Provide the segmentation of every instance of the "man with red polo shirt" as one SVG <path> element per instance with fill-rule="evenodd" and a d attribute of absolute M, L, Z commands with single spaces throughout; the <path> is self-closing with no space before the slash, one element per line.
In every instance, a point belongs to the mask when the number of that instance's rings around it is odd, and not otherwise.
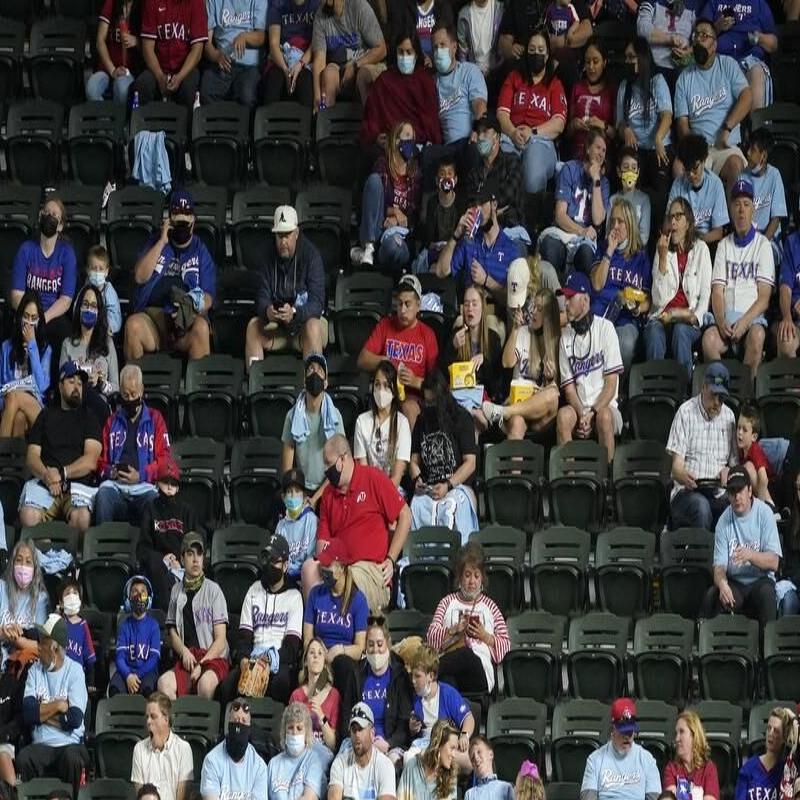
<path fill-rule="evenodd" d="M 412 430 L 421 409 L 421 386 L 426 375 L 436 369 L 438 357 L 438 345 L 434 331 L 418 318 L 421 305 L 422 291 L 421 284 L 417 276 L 408 274 L 400 278 L 395 292 L 396 302 L 395 314 L 383 318 L 374 328 L 358 357 L 357 365 L 360 369 L 374 373 L 381 361 L 389 359 L 397 369 L 399 382 L 405 387 L 405 399 L 400 406 Z"/>
<path fill-rule="evenodd" d="M 371 610 L 377 613 L 389 603 L 389 589 L 397 560 L 401 557 L 411 524 L 411 511 L 387 475 L 377 468 L 356 463 L 345 436 L 336 433 L 325 444 L 323 454 L 326 477 L 329 483 L 321 496 L 317 534 L 317 554 L 321 553 L 331 540 L 339 538 L 345 543 L 351 561 L 350 570 L 356 584 L 366 596 Z M 303 566 L 303 586 L 306 597 L 311 587 L 320 581 L 318 562 L 310 559 Z M 389 527 L 393 525 L 394 531 L 390 539 Z"/>
<path fill-rule="evenodd" d="M 139 93 L 139 103 L 143 105 L 160 97 L 173 99 L 191 109 L 199 86 L 199 73 L 198 68 L 208 36 L 208 26 L 205 0 L 143 0 L 141 29 L 142 55 L 146 68 L 139 76 L 134 85 L 134 91 Z"/>

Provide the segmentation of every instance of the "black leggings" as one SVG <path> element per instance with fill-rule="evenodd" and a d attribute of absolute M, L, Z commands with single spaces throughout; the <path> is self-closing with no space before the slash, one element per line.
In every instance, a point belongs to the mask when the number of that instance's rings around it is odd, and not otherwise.
<path fill-rule="evenodd" d="M 444 682 L 454 686 L 462 693 L 481 693 L 489 691 L 482 661 L 473 651 L 466 647 L 462 647 L 452 651 L 440 657 L 438 678 L 440 682 Z"/>
<path fill-rule="evenodd" d="M 290 95 L 287 90 L 285 73 L 279 68 L 272 65 L 267 71 L 263 80 L 263 97 L 265 105 L 283 100 L 296 102 L 305 107 L 310 108 L 313 104 L 313 83 L 311 71 L 307 69 L 302 69 L 296 80 L 294 93 Z"/>

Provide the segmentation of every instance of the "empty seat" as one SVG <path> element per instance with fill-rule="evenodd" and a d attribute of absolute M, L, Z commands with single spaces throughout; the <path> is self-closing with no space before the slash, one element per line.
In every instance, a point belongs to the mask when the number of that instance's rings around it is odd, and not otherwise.
<path fill-rule="evenodd" d="M 544 754 L 540 745 L 544 741 L 547 718 L 547 707 L 530 698 L 510 698 L 490 704 L 488 712 L 486 732 L 494 750 L 494 764 L 498 779 L 514 782 L 523 759 L 539 764 L 542 771 L 544 766 Z"/>
<path fill-rule="evenodd" d="M 660 544 L 661 570 L 661 602 L 663 610 L 683 616 L 690 619 L 696 619 L 706 592 L 711 584 L 711 568 L 714 545 L 714 534 L 704 529 L 683 528 L 673 531 L 668 531 L 662 534 Z"/>
<path fill-rule="evenodd" d="M 90 102 L 72 106 L 69 113 L 68 132 L 70 171 L 73 178 L 80 183 L 102 187 L 115 178 L 121 165 L 121 148 L 124 141 L 126 116 L 125 107 L 116 102 Z"/>
<path fill-rule="evenodd" d="M 572 620 L 569 627 L 567 664 L 568 688 L 571 697 L 598 700 L 608 703 L 622 694 L 625 677 L 625 664 L 630 624 L 629 619 L 602 612 L 594 612 Z"/>
<path fill-rule="evenodd" d="M 401 582 L 407 606 L 424 613 L 433 614 L 440 600 L 451 591 L 456 554 L 461 545 L 459 533 L 443 526 L 425 526 L 410 532 L 405 547 L 405 554 L 410 562 L 401 571 Z"/>
<path fill-rule="evenodd" d="M 31 29 L 28 59 L 28 73 L 31 87 L 35 97 L 62 103 L 68 107 L 83 97 L 83 70 L 86 36 L 86 28 L 83 21 L 62 17 L 51 17 L 35 21 Z"/>
<path fill-rule="evenodd" d="M 766 682 L 766 690 L 768 697 L 800 698 L 800 627 L 796 616 L 786 616 L 767 623 L 764 634 L 764 666 Z"/>
<path fill-rule="evenodd" d="M 362 117 L 362 108 L 359 102 L 339 102 L 334 107 L 324 109 L 318 113 L 315 127 L 317 159 L 321 179 L 327 183 L 352 190 L 355 184 L 357 171 L 352 167 L 359 162 L 361 151 L 358 141 Z"/>
<path fill-rule="evenodd" d="M 339 273 L 346 259 L 349 236 L 352 196 L 350 190 L 337 186 L 320 184 L 298 192 L 295 204 L 301 231 L 317 248 L 320 253 L 326 273 L 326 286 L 330 291 L 335 276 Z"/>
<path fill-rule="evenodd" d="M 561 691 L 561 655 L 566 623 L 566 618 L 541 611 L 526 611 L 507 620 L 511 648 L 502 662 L 505 690 L 508 695 L 514 697 L 529 697 L 553 706 Z"/>
<path fill-rule="evenodd" d="M 13 104 L 9 109 L 6 121 L 6 153 L 8 173 L 11 180 L 25 185 L 43 187 L 54 183 L 60 167 L 60 146 L 62 134 L 63 108 L 59 103 L 44 99 L 36 99 Z"/>
<path fill-rule="evenodd" d="M 293 354 L 277 354 L 251 364 L 248 378 L 247 417 L 252 435 L 281 437 L 286 414 L 296 403 L 298 393 L 303 385 L 303 362 Z"/>
<path fill-rule="evenodd" d="M 172 184 L 179 185 L 183 180 L 188 131 L 188 109 L 180 103 L 171 103 L 159 101 L 153 101 L 132 110 L 130 119 L 129 164 L 134 165 L 135 147 L 135 140 L 138 133 L 145 131 L 165 133 L 165 145 L 169 161 Z"/>
<path fill-rule="evenodd" d="M 594 531 L 601 527 L 605 514 L 606 487 L 608 471 L 607 453 L 604 447 L 596 442 L 575 440 L 553 448 L 550 453 L 549 466 L 550 514 L 552 522 L 558 525 L 574 526 L 586 530 Z"/>
<path fill-rule="evenodd" d="M 636 696 L 645 699 L 657 700 L 683 707 L 688 693 L 694 632 L 694 623 L 676 614 L 655 614 L 637 621 L 634 633 L 633 676 Z"/>
<path fill-rule="evenodd" d="M 84 533 L 81 557 L 81 576 L 84 587 L 86 600 L 101 611 L 113 613 L 119 609 L 125 584 L 132 573 L 135 562 L 136 545 L 138 538 L 138 530 L 125 523 L 108 522 L 90 528 Z"/>
<path fill-rule="evenodd" d="M 726 614 L 702 621 L 699 628 L 698 643 L 700 692 L 703 699 L 727 701 L 748 708 L 754 695 L 759 649 L 758 622 L 738 614 Z"/>
<path fill-rule="evenodd" d="M 629 386 L 629 414 L 635 439 L 654 440 L 666 444 L 673 418 L 677 409 L 686 396 L 687 378 L 685 368 L 675 360 L 661 360 L 634 364 L 631 370 Z"/>
<path fill-rule="evenodd" d="M 280 502 L 280 485 L 282 442 L 275 437 L 251 437 L 234 442 L 231 457 L 231 474 L 230 487 L 231 513 L 232 519 L 272 529 L 277 521 Z"/>
<path fill-rule="evenodd" d="M 221 510 L 223 491 L 222 485 L 225 456 L 225 444 L 212 438 L 200 437 L 193 437 L 172 443 L 172 453 L 181 471 L 181 498 L 194 509 L 197 520 L 203 526 L 210 525 L 219 518 Z"/>
<path fill-rule="evenodd" d="M 250 109 L 236 101 L 203 104 L 192 113 L 192 166 L 197 180 L 208 185 L 233 189 L 242 183 L 246 173 L 248 156 Z"/>
<path fill-rule="evenodd" d="M 20 92 L 22 84 L 22 71 L 21 67 L 26 35 L 26 30 L 24 22 L 15 19 L 3 18 L 0 22 L 0 103 L 5 104 L 15 99 Z"/>
<path fill-rule="evenodd" d="M 641 528 L 659 533 L 663 528 L 669 513 L 669 490 L 671 486 L 671 457 L 660 442 L 636 440 L 622 444 L 616 449 L 613 464 L 613 478 L 614 496 L 617 519 L 621 525 Z"/>
<path fill-rule="evenodd" d="M 133 299 L 134 289 L 133 271 L 137 260 L 148 241 L 160 225 L 164 201 L 163 194 L 149 187 L 141 186 L 127 186 L 112 192 L 108 197 L 106 238 L 111 262 L 116 271 L 112 278 L 121 298 Z"/>
<path fill-rule="evenodd" d="M 636 700 L 637 721 L 639 728 L 636 738 L 638 743 L 652 754 L 656 760 L 659 774 L 663 775 L 664 768 L 672 756 L 678 710 L 675 706 L 658 700 Z"/>
<path fill-rule="evenodd" d="M 228 355 L 219 354 L 188 361 L 185 383 L 186 425 L 187 431 L 191 436 L 210 437 L 223 442 L 230 446 L 238 428 L 239 418 L 239 401 L 244 373 L 243 362 Z"/>
<path fill-rule="evenodd" d="M 535 607 L 557 614 L 566 615 L 584 610 L 588 597 L 587 573 L 591 548 L 591 535 L 587 532 L 574 527 L 556 526 L 539 532 L 532 537 L 530 579 L 532 600 Z"/>
<path fill-rule="evenodd" d="M 137 742 L 147 735 L 145 722 L 146 700 L 142 695 L 117 694 L 113 697 L 100 699 L 98 703 L 95 727 L 95 746 L 99 773 L 102 778 L 115 778 L 130 781 L 133 748 Z"/>
<path fill-rule="evenodd" d="M 570 700 L 556 705 L 553 713 L 552 726 L 552 745 L 551 749 L 553 780 L 582 783 L 587 757 L 605 742 L 608 736 L 610 721 L 609 705 L 595 700 Z"/>
<path fill-rule="evenodd" d="M 651 583 L 655 546 L 655 537 L 653 533 L 636 528 L 620 528 L 598 534 L 595 563 L 595 579 L 599 606 L 615 614 L 627 616 L 641 616 L 649 612 L 651 604 Z"/>
<path fill-rule="evenodd" d="M 760 364 L 756 375 L 756 396 L 760 407 L 763 426 L 761 434 L 764 437 L 773 437 L 792 438 L 800 421 L 800 364 L 797 359 L 780 358 Z"/>
<path fill-rule="evenodd" d="M 253 147 L 255 167 L 259 180 L 271 185 L 289 187 L 299 182 L 305 170 L 305 160 L 311 137 L 312 118 L 311 109 L 304 107 L 296 102 L 279 102 L 257 107 L 255 116 L 253 130 Z"/>

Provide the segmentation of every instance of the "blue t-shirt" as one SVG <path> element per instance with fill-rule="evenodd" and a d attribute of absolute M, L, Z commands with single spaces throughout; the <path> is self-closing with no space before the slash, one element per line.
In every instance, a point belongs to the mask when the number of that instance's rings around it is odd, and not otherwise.
<path fill-rule="evenodd" d="M 729 578 L 744 584 L 749 584 L 763 577 L 768 577 L 774 581 L 775 576 L 773 571 L 766 572 L 748 563 L 736 567 L 731 558 L 737 547 L 744 547 L 755 551 L 773 553 L 780 557 L 782 553 L 779 535 L 773 513 L 767 504 L 754 497 L 750 511 L 742 516 L 737 516 L 731 507 L 727 507 L 718 520 L 715 531 L 714 566 L 724 567 Z"/>
<path fill-rule="evenodd" d="M 45 257 L 42 251 L 38 240 L 28 240 L 22 244 L 16 254 L 12 268 L 11 290 L 24 292 L 29 289 L 39 293 L 44 311 L 47 311 L 61 295 L 74 298 L 77 276 L 76 257 L 72 244 L 57 238 L 54 250 L 50 257 Z"/>
<path fill-rule="evenodd" d="M 316 545 L 316 536 L 318 519 L 311 506 L 306 506 L 297 520 L 293 520 L 286 516 L 279 520 L 275 529 L 275 535 L 281 535 L 286 539 L 289 546 L 289 563 L 288 574 L 293 577 L 299 576 L 304 561 L 314 556 Z"/>
<path fill-rule="evenodd" d="M 90 666 L 96 662 L 96 655 L 88 624 L 83 618 L 74 624 L 65 618 L 68 637 L 66 652 L 67 656 L 74 660 L 78 664 L 85 668 Z"/>
<path fill-rule="evenodd" d="M 683 197 L 688 201 L 693 211 L 695 219 L 695 226 L 699 234 L 707 233 L 713 228 L 722 227 L 729 223 L 729 218 L 724 187 L 719 177 L 706 168 L 704 172 L 704 180 L 700 187 L 696 189 L 690 183 L 685 175 L 674 180 L 671 187 L 667 206 L 677 197 Z"/>
<path fill-rule="evenodd" d="M 759 175 L 755 175 L 748 169 L 742 176 L 752 183 L 754 191 L 754 224 L 759 232 L 764 233 L 769 223 L 771 218 L 784 218 L 788 216 L 784 186 L 780 171 L 771 164 L 767 164 L 763 172 Z M 781 228 L 779 224 L 774 238 L 778 239 Z"/>
<path fill-rule="evenodd" d="M 587 226 L 592 224 L 591 209 L 591 203 L 593 187 L 593 179 L 585 170 L 583 162 L 579 160 L 571 160 L 563 165 L 558 177 L 555 200 L 567 202 L 567 215 L 579 225 Z M 601 191 L 604 207 L 608 212 L 610 195 L 608 180 L 603 176 L 601 180 Z"/>
<path fill-rule="evenodd" d="M 439 115 L 444 143 L 448 144 L 469 137 L 472 131 L 473 117 L 472 102 L 477 99 L 487 100 L 488 94 L 485 78 L 476 64 L 468 62 L 458 62 L 451 72 L 444 75 L 437 73 L 435 78 L 438 100 Z"/>
<path fill-rule="evenodd" d="M 465 719 L 471 712 L 471 706 L 455 688 L 449 684 L 439 681 L 437 720 L 449 719 L 459 730 Z M 420 720 L 424 720 L 423 700 L 416 694 L 414 698 L 413 712 Z M 425 730 L 424 735 L 430 737 L 430 730 Z"/>
<path fill-rule="evenodd" d="M 264 800 L 268 795 L 267 766 L 252 744 L 248 744 L 244 758 L 238 763 L 233 761 L 228 755 L 223 741 L 209 752 L 203 761 L 200 785 L 200 792 L 203 797 L 212 796 L 220 800 Z"/>
<path fill-rule="evenodd" d="M 616 299 L 619 292 L 626 287 L 631 287 L 649 292 L 652 284 L 651 265 L 645 250 L 639 250 L 628 259 L 618 250 L 613 253 L 610 262 L 606 282 L 602 289 L 592 292 L 591 299 L 591 311 L 598 316 L 605 316 L 606 309 Z M 635 317 L 624 305 L 618 315 L 615 325 L 619 326 L 627 324 L 639 324 L 639 318 Z M 598 253 L 602 255 L 606 253 L 607 244 L 605 240 L 598 249 Z"/>
<path fill-rule="evenodd" d="M 24 692 L 24 707 L 31 699 L 38 705 L 60 699 L 67 699 L 70 710 L 74 708 L 85 714 L 88 701 L 88 693 L 83 668 L 70 658 L 65 658 L 61 668 L 52 672 L 45 669 L 41 663 L 33 664 L 28 672 Z M 58 747 L 82 743 L 85 725 L 82 717 L 80 723 L 72 730 L 63 730 L 47 724 L 40 723 L 33 727 L 33 743 Z"/>
<path fill-rule="evenodd" d="M 377 676 L 372 673 L 371 669 L 367 668 L 367 675 L 362 690 L 361 699 L 371 708 L 374 718 L 376 735 L 385 738 L 384 723 L 388 687 L 391 680 L 391 666 L 382 675 Z"/>
<path fill-rule="evenodd" d="M 354 586 L 348 611 L 343 615 L 341 611 L 341 597 L 334 597 L 324 585 L 320 584 L 311 589 L 304 611 L 304 623 L 313 624 L 314 635 L 320 638 L 328 649 L 339 644 L 346 646 L 353 644 L 357 633 L 366 631 L 369 612 L 368 604 L 365 595 Z"/>
<path fill-rule="evenodd" d="M 306 788 L 310 788 L 318 798 L 323 798 L 325 794 L 325 769 L 315 749 L 313 747 L 304 749 L 300 755 L 293 759 L 285 750 L 272 758 L 267 765 L 268 796 L 261 800 L 300 800 Z"/>
<path fill-rule="evenodd" d="M 233 42 L 240 33 L 266 29 L 267 19 L 267 0 L 206 0 L 208 23 L 208 30 L 213 30 L 214 44 L 229 56 L 232 61 L 245 66 L 259 66 L 261 48 L 246 48 L 242 57 L 238 59 L 233 53 Z"/>
<path fill-rule="evenodd" d="M 596 792 L 604 800 L 630 800 L 634 798 L 644 799 L 647 794 L 659 794 L 661 790 L 661 783 L 657 765 L 653 756 L 635 741 L 625 754 L 618 754 L 610 741 L 590 754 L 587 760 L 581 786 L 581 793 L 588 791 Z"/>
<path fill-rule="evenodd" d="M 314 16 L 319 6 L 319 0 L 306 0 L 299 5 L 292 0 L 270 0 L 268 12 L 268 26 L 279 25 L 281 29 L 280 36 L 281 42 L 288 42 L 294 46 L 308 46 L 311 40 Z"/>
<path fill-rule="evenodd" d="M 122 621 L 117 637 L 115 663 L 124 680 L 131 672 L 141 678 L 159 668 L 161 637 L 158 621 L 146 614 L 140 621 L 131 614 Z"/>
<path fill-rule="evenodd" d="M 187 292 L 198 287 L 213 298 L 216 290 L 216 266 L 206 246 L 198 236 L 193 235 L 189 245 L 183 249 L 174 248 L 169 241 L 163 248 L 153 272 L 147 282 L 136 287 L 134 302 L 134 311 L 141 311 L 148 307 L 160 307 L 169 312 L 174 307 L 170 295 L 172 286 L 177 286 Z M 158 241 L 159 233 L 155 235 L 146 243 L 139 257 L 148 251 Z"/>
<path fill-rule="evenodd" d="M 680 74 L 677 81 L 674 101 L 675 117 L 687 117 L 691 131 L 704 137 L 712 147 L 730 109 L 735 105 L 740 94 L 748 87 L 748 83 L 737 61 L 728 56 L 717 54 L 711 67 L 703 69 L 695 65 L 687 66 Z M 741 138 L 738 123 L 730 132 L 728 139 L 729 145 L 740 144 Z"/>
<path fill-rule="evenodd" d="M 506 781 L 499 780 L 496 775 L 492 775 L 484 779 L 478 779 L 473 787 L 467 790 L 464 796 L 464 800 L 515 800 L 514 787 Z"/>
<path fill-rule="evenodd" d="M 655 134 L 659 124 L 659 114 L 665 112 L 672 113 L 672 102 L 670 92 L 665 79 L 661 74 L 656 74 L 651 80 L 651 88 L 649 100 L 645 98 L 643 93 L 638 86 L 634 86 L 631 91 L 631 99 L 627 117 L 625 116 L 624 103 L 627 80 L 623 80 L 618 89 L 616 107 L 616 120 L 624 119 L 635 135 L 640 149 L 654 150 L 655 146 Z M 663 143 L 666 147 L 671 141 L 669 130 L 664 137 Z M 646 120 L 644 111 L 647 104 L 648 116 Z"/>
<path fill-rule="evenodd" d="M 451 262 L 451 272 L 454 278 L 461 281 L 466 285 L 472 285 L 471 268 L 473 259 L 477 261 L 492 278 L 500 284 L 505 285 L 509 266 L 513 260 L 522 255 L 519 245 L 513 240 L 501 229 L 493 245 L 487 246 L 482 231 L 472 238 L 462 236 L 455 248 Z"/>
<path fill-rule="evenodd" d="M 735 789 L 734 800 L 778 800 L 778 789 L 782 779 L 784 764 L 783 760 L 779 760 L 771 771 L 767 772 L 760 758 L 756 755 L 749 758 L 740 768 Z"/>
<path fill-rule="evenodd" d="M 748 32 L 758 31 L 762 33 L 772 34 L 776 32 L 774 18 L 767 2 L 763 0 L 748 0 L 748 2 L 732 2 L 728 0 L 709 0 L 703 8 L 699 16 L 702 19 L 708 19 L 716 22 L 725 10 L 733 10 L 735 17 L 735 24 L 727 31 L 718 34 L 717 53 L 730 56 L 740 61 L 750 55 L 764 61 L 766 57 L 763 47 L 751 45 L 748 38 Z"/>
<path fill-rule="evenodd" d="M 793 317 L 797 320 L 797 316 L 794 312 L 794 307 L 800 298 L 800 232 L 796 231 L 790 235 L 785 240 L 780 272 L 780 285 L 789 287 L 791 291 L 791 301 L 793 312 Z"/>

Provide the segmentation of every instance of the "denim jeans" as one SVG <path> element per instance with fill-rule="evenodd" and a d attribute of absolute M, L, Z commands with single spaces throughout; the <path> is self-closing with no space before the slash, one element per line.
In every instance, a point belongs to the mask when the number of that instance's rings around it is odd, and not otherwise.
<path fill-rule="evenodd" d="M 258 97 L 258 88 L 260 80 L 260 69 L 256 66 L 247 66 L 234 63 L 228 73 L 224 72 L 217 67 L 208 68 L 203 73 L 200 85 L 201 103 L 206 104 L 228 100 L 232 100 L 250 108 L 255 107 Z"/>
<path fill-rule="evenodd" d="M 539 240 L 538 247 L 541 259 L 550 263 L 555 269 L 562 285 L 567 276 L 567 262 L 568 256 L 567 247 L 561 240 L 554 236 L 547 236 Z M 582 244 L 577 249 L 573 258 L 573 269 L 588 275 L 595 258 L 593 248 L 586 244 Z"/>
<path fill-rule="evenodd" d="M 780 602 L 778 612 L 778 616 L 780 617 L 800 614 L 800 599 L 797 590 L 791 590 L 786 593 Z"/>
<path fill-rule="evenodd" d="M 713 532 L 717 521 L 727 506 L 727 499 L 724 494 L 711 500 L 702 491 L 690 490 L 684 488 L 679 491 L 671 501 L 671 529 L 675 530 L 682 527 L 703 528 Z"/>
<path fill-rule="evenodd" d="M 95 497 L 95 520 L 96 524 L 115 521 L 126 522 L 138 526 L 141 522 L 142 511 L 149 501 L 156 497 L 157 493 L 155 489 L 151 492 L 147 492 L 134 496 L 125 496 L 113 486 L 106 485 L 100 488 Z"/>
<path fill-rule="evenodd" d="M 410 252 L 405 240 L 402 236 L 398 235 L 389 236 L 382 240 L 383 230 L 385 202 L 384 190 L 381 178 L 377 173 L 372 173 L 365 182 L 363 191 L 362 208 L 362 219 L 360 229 L 360 240 L 362 245 L 372 241 L 376 246 L 377 263 L 392 268 L 402 268 L 410 262 Z"/>
<path fill-rule="evenodd" d="M 501 137 L 501 149 L 506 152 L 519 154 L 522 161 L 523 183 L 525 191 L 529 193 L 543 192 L 546 188 L 548 180 L 555 175 L 557 156 L 554 141 L 538 136 L 531 136 L 528 141 L 522 149 L 517 148 L 510 138 L 504 134 Z"/>
<path fill-rule="evenodd" d="M 638 325 L 631 323 L 615 326 L 615 328 L 618 338 L 624 370 L 624 375 L 629 375 L 631 366 L 635 355 L 637 344 L 639 340 L 640 332 Z"/>
<path fill-rule="evenodd" d="M 671 327 L 670 349 L 672 357 L 676 360 L 686 369 L 689 381 L 691 380 L 693 365 L 692 347 L 700 338 L 700 328 L 683 323 L 674 323 Z M 648 361 L 665 359 L 667 352 L 667 328 L 660 320 L 653 318 L 648 321 L 644 331 L 646 357 Z"/>
<path fill-rule="evenodd" d="M 107 72 L 99 71 L 92 74 L 86 82 L 86 95 L 88 101 L 103 101 L 111 96 L 116 103 L 127 105 L 129 90 L 135 79 L 130 73 L 113 79 Z"/>

